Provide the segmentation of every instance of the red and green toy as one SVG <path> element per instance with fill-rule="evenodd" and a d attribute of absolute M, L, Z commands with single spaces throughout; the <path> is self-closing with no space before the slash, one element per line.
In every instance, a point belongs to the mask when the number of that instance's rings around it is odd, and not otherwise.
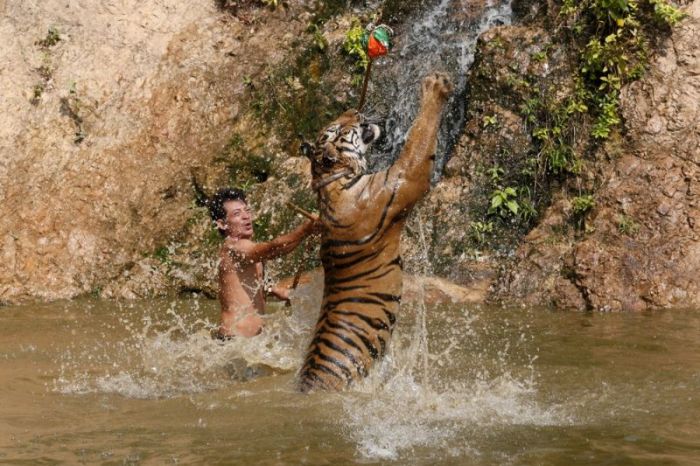
<path fill-rule="evenodd" d="M 361 44 L 365 50 L 369 59 L 368 65 L 366 70 L 360 102 L 358 106 L 358 112 L 362 109 L 364 103 L 373 60 L 379 57 L 386 55 L 392 47 L 391 36 L 394 34 L 391 28 L 383 24 L 376 26 L 370 23 L 367 27 L 365 32 L 361 40 Z"/>

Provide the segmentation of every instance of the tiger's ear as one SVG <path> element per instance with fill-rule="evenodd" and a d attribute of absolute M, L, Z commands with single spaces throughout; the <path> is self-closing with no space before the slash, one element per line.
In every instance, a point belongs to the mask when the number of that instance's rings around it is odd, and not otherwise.
<path fill-rule="evenodd" d="M 316 148 L 315 148 L 314 144 L 304 141 L 300 146 L 300 153 L 310 159 L 311 159 L 314 153 Z"/>

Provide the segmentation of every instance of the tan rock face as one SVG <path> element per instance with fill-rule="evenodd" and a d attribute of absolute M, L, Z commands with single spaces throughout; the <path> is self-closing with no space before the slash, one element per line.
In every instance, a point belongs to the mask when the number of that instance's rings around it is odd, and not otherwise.
<path fill-rule="evenodd" d="M 0 300 L 10 301 L 30 297 L 49 299 L 68 297 L 87 291 L 180 228 L 186 220 L 191 199 L 189 172 L 191 166 L 206 166 L 230 136 L 232 128 L 246 124 L 237 117 L 247 95 L 245 78 L 258 76 L 266 67 L 282 61 L 293 37 L 306 27 L 301 2 L 290 2 L 290 9 L 252 11 L 246 24 L 216 9 L 215 1 L 163 1 L 101 0 L 28 2 L 11 0 L 0 2 L 0 93 L 3 97 L 0 118 L 0 198 L 3 214 L 0 218 Z"/>
<path fill-rule="evenodd" d="M 697 45 L 700 41 L 700 1 L 687 6 L 689 17 L 680 25 L 662 48 L 663 54 L 655 59 L 647 76 L 624 89 L 622 99 L 626 136 L 619 153 L 607 154 L 612 160 L 604 169 L 607 178 L 596 194 L 596 207 L 587 223 L 588 233 L 580 240 L 556 238 L 555 232 L 566 206 L 554 203 L 539 226 L 529 234 L 518 251 L 518 259 L 507 280 L 510 297 L 536 303 L 553 303 L 561 306 L 602 310 L 637 310 L 663 307 L 696 306 L 700 305 L 700 233 L 698 229 L 700 214 L 700 59 Z"/>

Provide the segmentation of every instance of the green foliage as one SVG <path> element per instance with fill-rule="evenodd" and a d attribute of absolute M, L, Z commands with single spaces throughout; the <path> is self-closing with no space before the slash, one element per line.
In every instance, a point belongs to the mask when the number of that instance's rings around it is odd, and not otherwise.
<path fill-rule="evenodd" d="M 582 215 L 586 213 L 592 209 L 595 205 L 595 201 L 593 195 L 581 195 L 573 198 L 571 203 L 572 205 L 574 215 Z"/>
<path fill-rule="evenodd" d="M 518 188 L 519 210 L 519 218 L 523 223 L 527 224 L 533 220 L 534 220 L 537 215 L 537 210 L 533 201 L 533 197 L 530 189 L 526 186 L 522 186 Z"/>
<path fill-rule="evenodd" d="M 489 235 L 493 232 L 494 228 L 494 224 L 491 222 L 482 222 L 478 221 L 476 222 L 472 222 L 469 227 L 469 235 L 472 240 L 476 243 L 481 246 L 485 244 L 487 240 Z"/>
<path fill-rule="evenodd" d="M 272 158 L 269 156 L 252 154 L 247 152 L 243 152 L 229 164 L 229 184 L 247 192 L 254 184 L 266 181 L 273 169 L 272 164 Z"/>
<path fill-rule="evenodd" d="M 511 187 L 507 187 L 503 189 L 496 189 L 492 191 L 489 212 L 491 214 L 495 213 L 502 217 L 517 216 L 519 211 L 520 207 L 517 201 L 517 192 L 515 188 Z"/>
<path fill-rule="evenodd" d="M 526 100 L 521 106 L 521 113 L 531 128 L 531 134 L 537 150 L 538 154 L 528 172 L 534 179 L 535 184 L 540 184 L 548 174 L 577 173 L 580 168 L 579 155 L 573 150 L 573 142 L 575 138 L 575 127 L 573 118 L 587 109 L 586 105 L 576 96 L 571 96 L 562 102 L 551 100 L 550 92 L 542 92 L 540 97 L 533 97 Z"/>
<path fill-rule="evenodd" d="M 69 117 L 73 122 L 75 126 L 74 143 L 78 144 L 82 143 L 87 136 L 83 126 L 83 115 L 89 111 L 88 106 L 83 101 L 78 94 L 76 82 L 72 82 L 70 87 L 68 96 L 60 98 L 61 105 L 60 110 L 62 114 Z"/>
<path fill-rule="evenodd" d="M 208 228 L 204 236 L 204 243 L 209 247 L 215 247 L 219 245 L 223 242 L 223 238 L 216 227 L 212 223 L 210 228 Z"/>
<path fill-rule="evenodd" d="M 44 48 L 49 48 L 55 46 L 61 39 L 60 34 L 58 30 L 55 26 L 51 26 L 48 30 L 47 34 L 45 38 L 36 42 L 37 45 Z"/>
<path fill-rule="evenodd" d="M 172 261 L 170 249 L 166 246 L 162 246 L 154 250 L 153 257 L 157 259 L 162 263 L 167 264 Z"/>
<path fill-rule="evenodd" d="M 497 126 L 498 122 L 497 116 L 495 115 L 484 115 L 482 119 L 482 123 L 484 128 L 487 128 L 491 126 Z"/>
<path fill-rule="evenodd" d="M 663 0 L 588 0 L 581 2 L 570 0 L 564 0 L 561 12 L 575 41 L 585 44 L 580 57 L 579 75 L 582 87 L 585 91 L 587 107 L 591 109 L 596 119 L 592 135 L 596 139 L 606 139 L 621 122 L 619 114 L 619 92 L 622 86 L 641 77 L 648 62 L 649 44 L 658 36 L 658 31 L 653 28 L 655 22 L 670 26 L 677 24 L 684 16 L 679 10 Z"/>
<path fill-rule="evenodd" d="M 589 194 L 574 197 L 571 201 L 572 213 L 570 219 L 571 223 L 579 230 L 585 230 L 586 232 L 590 231 L 586 226 L 585 220 L 588 213 L 592 210 L 595 205 L 595 201 L 593 195 Z"/>
<path fill-rule="evenodd" d="M 641 77 L 647 65 L 651 47 L 659 38 L 659 23 L 664 29 L 682 19 L 683 15 L 663 0 L 561 0 L 560 23 L 550 43 L 543 43 L 530 55 L 533 62 L 544 63 L 550 60 L 550 53 L 563 45 L 576 53 L 572 64 L 574 88 L 561 87 L 554 81 L 534 75 L 509 75 L 504 83 L 517 95 L 523 95 L 520 112 L 531 136 L 534 149 L 521 159 L 505 158 L 484 173 L 493 189 L 485 192 L 488 203 L 487 215 L 492 215 L 495 229 L 517 226 L 525 230 L 536 216 L 539 208 L 548 201 L 549 187 L 577 177 L 585 168 L 585 156 L 602 141 L 613 137 L 619 130 L 622 120 L 620 113 L 620 93 L 623 86 Z M 585 217 L 595 204 L 593 194 L 584 194 L 572 199 L 572 221 L 581 228 L 585 229 Z M 480 118 L 483 129 L 497 126 L 496 117 L 485 112 Z M 503 47 L 502 38 L 496 36 L 484 46 L 486 51 Z M 622 229 L 634 234 L 634 223 L 622 221 Z M 502 235 L 501 231 L 493 231 L 494 236 Z M 490 76 L 483 74 L 481 79 L 488 80 Z"/>
<path fill-rule="evenodd" d="M 321 31 L 317 29 L 313 34 L 313 43 L 317 50 L 323 52 L 327 49 L 328 45 L 328 43 L 326 39 L 323 35 Z"/>
<path fill-rule="evenodd" d="M 40 82 L 33 87 L 32 97 L 29 101 L 34 105 L 38 105 L 41 99 L 41 97 L 45 89 L 45 84 L 44 82 Z"/>
<path fill-rule="evenodd" d="M 487 173 L 489 176 L 490 180 L 494 185 L 498 185 L 502 175 L 504 174 L 504 170 L 499 166 L 497 165 L 492 166 L 494 167 L 487 169 Z"/>
<path fill-rule="evenodd" d="M 624 214 L 618 215 L 617 221 L 618 231 L 623 234 L 633 237 L 639 232 L 640 227 L 638 223 L 631 217 Z"/>
<path fill-rule="evenodd" d="M 681 12 L 675 7 L 669 4 L 664 0 L 648 0 L 654 7 L 654 12 L 657 19 L 670 26 L 675 26 L 680 21 L 686 17 L 687 15 Z"/>
<path fill-rule="evenodd" d="M 264 123 L 275 130 L 281 140 L 293 142 L 299 135 L 313 139 L 323 125 L 336 116 L 345 108 L 344 96 L 335 90 L 336 81 L 323 78 L 333 67 L 332 56 L 319 49 L 318 44 L 314 45 L 314 33 L 310 32 L 305 39 L 308 45 L 294 61 L 286 63 L 256 86 L 253 92 L 251 104 L 257 117 Z M 308 30 L 315 31 L 313 24 Z"/>
<path fill-rule="evenodd" d="M 537 62 L 545 62 L 547 59 L 547 50 L 543 50 L 532 54 L 532 59 Z"/>
<path fill-rule="evenodd" d="M 343 44 L 343 50 L 345 54 L 353 60 L 354 64 L 352 82 L 353 86 L 358 86 L 362 83 L 364 74 L 369 64 L 369 58 L 362 44 L 362 40 L 365 30 L 361 25 L 359 19 L 354 18 L 352 22 L 351 27 L 347 32 Z"/>
<path fill-rule="evenodd" d="M 272 229 L 270 227 L 272 218 L 272 214 L 268 212 L 263 214 L 257 215 L 253 222 L 253 227 L 255 238 L 259 241 L 269 241 L 274 237 Z"/>
<path fill-rule="evenodd" d="M 600 105 L 600 112 L 591 133 L 594 138 L 599 139 L 606 139 L 609 137 L 611 130 L 621 122 L 618 112 L 619 101 L 616 95 L 606 95 Z"/>

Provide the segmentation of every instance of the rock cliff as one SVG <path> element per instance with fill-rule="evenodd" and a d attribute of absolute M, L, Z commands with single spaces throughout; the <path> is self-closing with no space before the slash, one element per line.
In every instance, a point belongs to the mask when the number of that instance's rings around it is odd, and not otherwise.
<path fill-rule="evenodd" d="M 700 53 L 696 45 L 700 42 L 700 2 L 695 1 L 686 7 L 687 17 L 661 46 L 646 75 L 623 89 L 621 101 L 624 131 L 622 140 L 606 144 L 596 155 L 598 173 L 594 207 L 588 217 L 583 235 L 564 234 L 566 221 L 572 217 L 572 205 L 564 200 L 552 204 L 537 227 L 528 233 L 517 250 L 517 255 L 503 279 L 501 291 L 507 300 L 581 309 L 608 310 L 636 310 L 700 305 L 700 196 Z"/>
<path fill-rule="evenodd" d="M 307 162 L 295 157 L 297 132 L 309 137 L 320 123 L 356 98 L 346 60 L 334 61 L 356 10 L 343 15 L 329 12 L 325 2 L 290 1 L 272 11 L 253 2 L 92 0 L 29 2 L 0 0 L 0 89 L 3 95 L 0 129 L 0 301 L 70 298 L 87 292 L 115 298 L 143 297 L 177 291 L 215 292 L 215 253 L 219 241 L 203 210 L 194 207 L 191 174 L 195 173 L 208 189 L 231 183 L 251 185 L 251 199 L 258 209 L 260 229 L 274 234 L 295 221 L 293 214 L 282 209 L 288 199 L 309 207 Z M 546 94 L 550 108 L 562 104 L 576 87 L 570 51 L 554 42 L 555 3 L 520 0 L 512 4 L 521 24 L 494 28 L 481 37 L 463 101 L 466 120 L 443 176 L 411 220 L 403 247 L 407 268 L 420 273 L 434 273 L 477 288 L 481 298 L 490 281 L 492 301 L 603 310 L 627 310 L 700 305 L 700 242 L 698 236 L 700 180 L 700 61 L 696 47 L 700 37 L 700 0 L 685 4 L 686 18 L 655 49 L 646 75 L 621 89 L 621 131 L 594 148 L 580 135 L 590 131 L 592 120 L 580 115 L 570 140 L 573 149 L 589 156 L 578 176 L 542 178 L 512 195 L 506 188 L 545 170 L 533 130 L 527 105 Z M 450 8 L 467 17 L 477 16 L 482 3 L 453 1 Z M 583 192 L 592 194 L 584 216 L 571 199 Z M 390 2 L 402 19 L 415 7 L 413 3 Z M 295 259 L 313 266 L 313 252 L 300 252 Z M 518 221 L 505 210 L 517 195 Z M 503 202 L 494 208 L 492 197 L 501 195 Z"/>
<path fill-rule="evenodd" d="M 237 127 L 241 132 L 251 124 L 241 110 L 250 94 L 248 82 L 287 57 L 292 43 L 307 25 L 309 15 L 305 2 L 289 2 L 288 7 L 270 11 L 252 7 L 236 16 L 220 10 L 213 0 L 197 0 L 192 2 L 166 1 L 99 0 L 26 2 L 18 0 L 0 0 L 0 92 L 3 96 L 0 120 L 0 201 L 4 209 L 0 221 L 0 300 L 14 301 L 26 298 L 58 299 L 92 291 L 152 252 L 180 230 L 191 216 L 192 199 L 190 168 L 210 165 Z"/>

